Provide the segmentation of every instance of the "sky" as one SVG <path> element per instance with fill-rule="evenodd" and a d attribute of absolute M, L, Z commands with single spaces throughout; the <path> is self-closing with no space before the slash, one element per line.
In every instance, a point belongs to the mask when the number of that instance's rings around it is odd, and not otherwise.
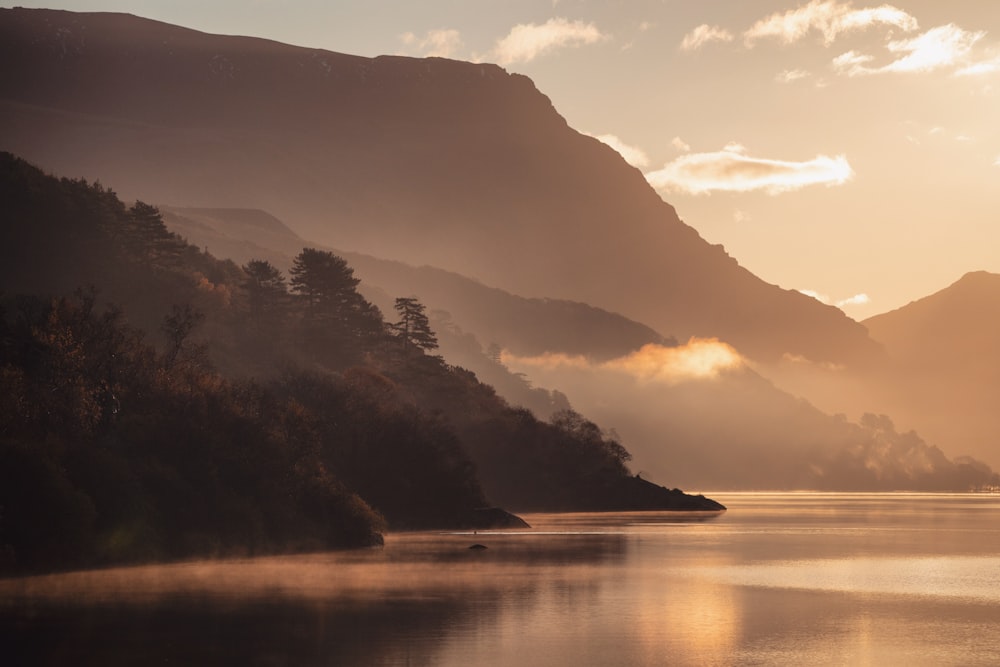
<path fill-rule="evenodd" d="M 971 270 L 1000 271 L 1000 2 L 989 0 L 810 1 L 772 0 L 307 0 L 19 0 L 11 5 L 85 11 L 123 11 L 212 33 L 259 36 L 298 45 L 365 56 L 383 55 L 437 56 L 494 63 L 530 77 L 572 127 L 613 145 L 708 242 L 723 245 L 741 264 L 766 281 L 835 304 L 856 320 L 891 310 L 944 288 Z"/>

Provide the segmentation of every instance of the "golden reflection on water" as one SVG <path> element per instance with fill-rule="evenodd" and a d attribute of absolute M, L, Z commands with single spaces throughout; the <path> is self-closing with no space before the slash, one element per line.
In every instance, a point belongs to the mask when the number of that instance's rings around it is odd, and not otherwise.
<path fill-rule="evenodd" d="M 737 591 L 732 587 L 706 579 L 698 579 L 673 575 L 669 572 L 659 572 L 662 581 L 652 585 L 643 582 L 634 593 L 638 607 L 636 624 L 646 664 L 668 664 L 674 656 L 699 656 L 708 664 L 723 664 L 734 654 L 742 623 L 742 608 L 737 599 Z M 730 564 L 729 558 L 712 558 L 705 564 L 721 568 Z"/>
<path fill-rule="evenodd" d="M 20 628 L 12 638 L 34 652 L 28 664 L 67 664 L 67 655 L 93 655 L 91 664 L 128 664 L 149 653 L 182 665 L 197 657 L 199 641 L 234 662 L 253 661 L 261 655 L 279 656 L 278 664 L 397 665 L 729 665 L 733 664 L 886 665 L 994 665 L 1000 650 L 1000 503 L 991 497 L 929 495 L 733 494 L 719 497 L 731 510 L 711 520 L 648 513 L 527 516 L 534 529 L 515 531 L 390 534 L 383 549 L 285 557 L 147 566 L 0 580 L 0 645 L 5 626 Z M 475 541 L 489 549 L 470 551 Z"/>

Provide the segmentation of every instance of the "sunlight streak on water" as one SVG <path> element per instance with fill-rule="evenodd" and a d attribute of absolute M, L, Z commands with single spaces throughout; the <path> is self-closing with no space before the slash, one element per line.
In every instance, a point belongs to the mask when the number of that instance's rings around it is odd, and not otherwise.
<path fill-rule="evenodd" d="M 715 581 L 732 585 L 842 592 L 869 595 L 914 596 L 924 598 L 954 598 L 986 603 L 1000 603 L 1000 557 L 925 557 L 921 558 L 880 558 L 824 559 L 797 561 L 778 561 L 760 564 L 738 565 L 713 568 L 698 568 L 697 575 Z"/>

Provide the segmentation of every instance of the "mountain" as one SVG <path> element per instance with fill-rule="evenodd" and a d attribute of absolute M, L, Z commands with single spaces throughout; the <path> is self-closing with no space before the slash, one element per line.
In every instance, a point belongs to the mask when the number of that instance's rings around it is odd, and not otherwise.
<path fill-rule="evenodd" d="M 300 285 L 309 296 L 288 293 L 281 281 L 263 282 L 273 271 L 249 272 L 201 251 L 168 230 L 156 208 L 138 201 L 129 207 L 102 185 L 50 176 L 9 153 L 0 152 L 0 508 L 9 509 L 0 520 L 0 573 L 149 560 L 285 552 L 380 543 L 383 529 L 510 526 L 524 523 L 491 504 L 536 511 L 663 510 L 723 510 L 716 502 L 638 479 L 625 466 L 631 454 L 612 436 L 568 408 L 547 421 L 509 405 L 468 371 L 447 364 L 408 330 L 390 327 L 357 289 L 357 280 L 343 259 L 317 249 L 301 255 Z M 243 221 L 265 230 L 276 228 L 266 216 L 246 215 Z"/>
<path fill-rule="evenodd" d="M 895 310 L 866 319 L 863 323 L 873 337 L 885 346 L 892 360 L 914 369 L 930 369 L 974 375 L 980 373 L 995 376 L 1000 363 L 1000 354 L 993 352 L 1000 337 L 1000 274 L 979 271 L 968 273 L 947 288 Z"/>
<path fill-rule="evenodd" d="M 654 331 L 620 316 L 577 303 L 519 297 L 446 271 L 345 253 L 369 287 L 365 293 L 386 312 L 392 312 L 392 294 L 414 294 L 431 307 L 450 311 L 433 320 L 445 360 L 469 369 L 511 403 L 528 407 L 542 417 L 566 406 L 568 401 L 604 426 L 612 427 L 629 445 L 635 469 L 652 478 L 681 480 L 686 487 L 740 489 L 802 488 L 835 490 L 964 489 L 990 481 L 992 472 L 980 464 L 964 459 L 953 462 L 914 433 L 898 433 L 889 417 L 869 413 L 871 405 L 859 405 L 860 425 L 827 414 L 779 389 L 746 365 L 724 373 L 683 373 L 650 381 L 621 372 L 624 365 L 642 366 L 655 357 L 661 372 L 686 357 L 688 367 L 698 369 L 697 346 L 661 340 Z M 171 229 L 240 263 L 262 256 L 282 267 L 291 265 L 291 253 L 309 243 L 286 228 L 279 220 L 259 211 L 174 208 L 164 217 Z M 498 341 L 512 358 L 497 360 L 486 354 L 480 341 Z M 530 380 L 554 390 L 529 388 Z"/>
<path fill-rule="evenodd" d="M 667 342 L 663 336 L 649 327 L 619 315 L 583 303 L 554 299 L 521 297 L 452 272 L 426 266 L 416 267 L 400 262 L 324 247 L 347 259 L 363 282 L 362 291 L 386 313 L 391 313 L 394 297 L 416 295 L 445 327 L 456 322 L 463 332 L 477 336 L 484 345 L 494 343 L 517 355 L 534 355 L 546 352 L 560 352 L 604 359 L 622 355 L 649 343 Z M 291 267 L 293 258 L 305 247 L 316 247 L 316 243 L 300 237 L 274 216 L 260 210 L 164 207 L 164 224 L 193 244 L 208 249 L 218 256 L 243 265 L 251 259 L 266 259 L 285 272 Z"/>
<path fill-rule="evenodd" d="M 952 448 L 996 464 L 1000 459 L 1000 412 L 997 408 L 997 389 L 1000 385 L 1000 352 L 997 347 L 1000 336 L 1000 275 L 980 271 L 967 274 L 945 289 L 890 312 L 863 321 L 874 338 L 884 344 L 890 357 L 888 371 L 875 377 L 884 404 L 900 419 L 904 419 L 929 437 L 953 443 Z"/>
<path fill-rule="evenodd" d="M 881 358 L 883 352 L 862 327 L 836 309 L 760 280 L 682 221 L 634 169 L 609 147 L 572 129 L 528 79 L 488 64 L 396 57 L 365 58 L 241 37 L 215 36 L 121 14 L 82 14 L 42 10 L 4 9 L 0 11 L 0 146 L 55 172 L 107 179 L 126 197 L 182 206 L 257 208 L 271 211 L 301 234 L 330 247 L 454 271 L 516 294 L 584 302 L 647 324 L 668 337 L 721 337 L 755 359 L 774 360 L 788 355 L 841 364 L 865 365 Z"/>

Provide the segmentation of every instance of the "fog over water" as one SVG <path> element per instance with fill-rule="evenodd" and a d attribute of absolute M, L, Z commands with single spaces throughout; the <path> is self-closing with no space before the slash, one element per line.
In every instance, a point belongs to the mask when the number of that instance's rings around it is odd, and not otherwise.
<path fill-rule="evenodd" d="M 992 629 L 1000 619 L 1000 498 L 989 495 L 854 494 L 746 494 L 716 495 L 731 509 L 717 517 L 653 513 L 527 515 L 533 528 L 516 531 L 391 533 L 383 549 L 258 559 L 188 563 L 40 576 L 0 581 L 4 645 L 35 664 L 125 664 L 141 658 L 199 662 L 239 661 L 248 664 L 606 665 L 611 664 L 990 664 L 1000 650 L 1000 639 Z M 475 542 L 489 548 L 469 550 Z"/>

